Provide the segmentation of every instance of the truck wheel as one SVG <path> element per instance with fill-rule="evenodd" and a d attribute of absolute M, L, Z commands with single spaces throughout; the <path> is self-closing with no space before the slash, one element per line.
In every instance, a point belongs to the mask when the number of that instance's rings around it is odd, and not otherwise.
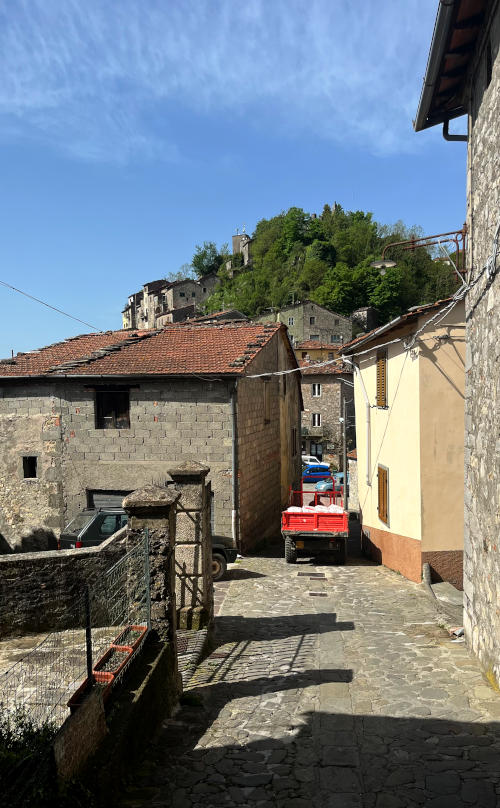
<path fill-rule="evenodd" d="M 294 542 L 287 536 L 285 539 L 285 557 L 286 563 L 295 563 L 297 559 L 297 550 Z"/>
<path fill-rule="evenodd" d="M 214 552 L 212 555 L 212 577 L 214 581 L 220 580 L 226 572 L 227 568 L 227 563 L 225 557 L 221 554 Z"/>

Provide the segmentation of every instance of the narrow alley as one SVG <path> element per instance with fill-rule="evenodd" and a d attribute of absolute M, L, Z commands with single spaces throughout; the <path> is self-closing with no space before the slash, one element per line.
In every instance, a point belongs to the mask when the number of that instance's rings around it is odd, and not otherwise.
<path fill-rule="evenodd" d="M 464 644 L 451 642 L 448 633 L 436 623 L 436 612 L 421 587 L 384 568 L 355 559 L 345 567 L 313 566 L 306 560 L 287 566 L 280 556 L 247 558 L 229 572 L 230 580 L 217 584 L 216 644 L 212 654 L 196 670 L 177 715 L 166 721 L 117 802 L 123 808 L 162 806 L 185 808 L 225 806 L 275 806 L 279 808 L 391 808 L 425 806 L 429 808 L 496 807 L 500 793 L 500 695 L 489 686 Z"/>

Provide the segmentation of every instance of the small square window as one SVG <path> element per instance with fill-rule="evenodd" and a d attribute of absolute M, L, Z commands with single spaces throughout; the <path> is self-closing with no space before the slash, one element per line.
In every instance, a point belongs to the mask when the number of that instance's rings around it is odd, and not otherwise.
<path fill-rule="evenodd" d="M 193 299 L 196 295 L 196 293 L 194 292 L 193 293 L 192 291 L 191 296 Z"/>
<path fill-rule="evenodd" d="M 315 323 L 315 316 L 311 316 L 309 319 L 310 321 L 310 325 L 314 325 Z"/>
<path fill-rule="evenodd" d="M 337 317 L 334 321 L 334 325 L 339 325 L 340 323 L 340 321 Z"/>
<path fill-rule="evenodd" d="M 185 297 L 185 292 L 181 292 L 183 291 L 179 292 L 179 297 Z"/>
<path fill-rule="evenodd" d="M 25 479 L 30 479 L 37 478 L 37 456 L 23 456 L 22 460 L 23 462 L 23 475 Z"/>
<path fill-rule="evenodd" d="M 319 338 L 320 340 L 319 334 L 311 334 L 310 337 L 311 340 L 315 341 L 319 341 Z"/>
<path fill-rule="evenodd" d="M 206 293 L 207 292 L 207 288 L 205 287 L 203 287 L 203 293 Z"/>
<path fill-rule="evenodd" d="M 288 320 L 288 324 L 289 326 L 293 326 L 294 324 L 294 319 L 293 317 L 289 317 Z"/>

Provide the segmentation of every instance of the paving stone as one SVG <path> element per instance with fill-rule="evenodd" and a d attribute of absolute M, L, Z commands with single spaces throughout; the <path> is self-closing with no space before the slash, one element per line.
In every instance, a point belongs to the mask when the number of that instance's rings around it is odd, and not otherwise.
<path fill-rule="evenodd" d="M 343 567 L 309 566 L 308 572 L 326 574 L 322 584 L 329 598 L 309 598 L 307 580 L 278 556 L 246 558 L 238 567 L 256 575 L 215 584 L 218 604 L 213 654 L 197 666 L 186 688 L 202 698 L 203 708 L 181 706 L 174 719 L 166 720 L 128 787 L 117 801 L 117 807 L 233 808 L 398 808 L 494 808 L 500 801 L 495 793 L 500 779 L 500 696 L 487 685 L 465 645 L 450 645 L 448 635 L 436 625 L 433 607 L 419 587 L 382 567 L 363 562 Z"/>

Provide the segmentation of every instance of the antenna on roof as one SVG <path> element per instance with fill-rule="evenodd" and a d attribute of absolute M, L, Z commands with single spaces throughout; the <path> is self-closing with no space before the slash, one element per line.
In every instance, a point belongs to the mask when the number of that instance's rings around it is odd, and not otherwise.
<path fill-rule="evenodd" d="M 246 227 L 245 222 L 242 227 L 242 234 L 245 234 L 246 232 Z"/>

